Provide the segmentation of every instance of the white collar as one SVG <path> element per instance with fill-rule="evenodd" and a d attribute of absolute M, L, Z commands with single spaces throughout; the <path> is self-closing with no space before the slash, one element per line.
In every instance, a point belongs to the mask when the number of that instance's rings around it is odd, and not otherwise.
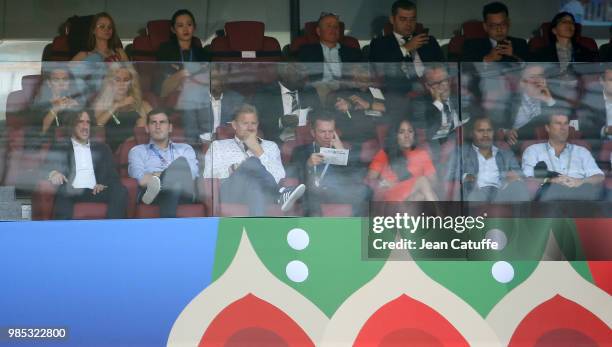
<path fill-rule="evenodd" d="M 210 97 L 210 100 L 213 101 L 221 101 L 223 98 L 223 94 L 222 92 L 220 96 L 219 99 L 215 99 L 212 95 L 212 94 L 209 93 Z"/>
<path fill-rule="evenodd" d="M 168 146 L 164 149 L 158 147 L 151 139 L 149 143 L 150 148 L 154 148 L 153 147 L 160 150 L 165 151 L 170 149 L 173 143 L 171 139 L 169 139 L 168 142 Z"/>
<path fill-rule="evenodd" d="M 340 44 L 337 42 L 335 46 L 331 47 L 331 48 L 327 46 L 322 42 L 320 42 L 320 44 L 324 50 L 326 49 L 331 50 L 336 49 L 340 49 Z"/>
<path fill-rule="evenodd" d="M 73 147 L 77 147 L 90 148 L 90 141 L 88 140 L 86 144 L 82 144 L 77 141 L 72 137 L 71 138 L 71 142 L 72 140 Z"/>
<path fill-rule="evenodd" d="M 495 158 L 498 152 L 498 148 L 494 145 L 493 144 L 491 149 L 492 153 L 492 157 Z M 479 148 L 472 143 L 472 147 L 474 151 L 476 151 L 477 154 L 481 154 L 482 155 L 479 150 Z"/>
<path fill-rule="evenodd" d="M 292 93 L 297 91 L 298 90 L 292 91 L 287 88 L 279 81 L 278 82 L 278 83 L 281 89 L 281 94 Z"/>

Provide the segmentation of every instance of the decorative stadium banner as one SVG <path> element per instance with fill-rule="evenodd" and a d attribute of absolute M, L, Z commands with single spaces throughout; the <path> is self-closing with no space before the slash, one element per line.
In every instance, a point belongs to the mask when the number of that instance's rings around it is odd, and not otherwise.
<path fill-rule="evenodd" d="M 534 223 L 532 228 L 549 228 L 546 246 L 532 245 L 543 255 L 537 260 L 489 260 L 469 261 L 456 259 L 432 261 L 416 260 L 369 259 L 365 255 L 362 219 L 275 218 L 193 219 L 18 222 L 0 224 L 0 275 L 3 281 L 0 297 L 0 345 L 89 346 L 242 346 L 249 345 L 284 346 L 391 346 L 399 344 L 453 346 L 487 345 L 540 346 L 612 345 L 612 261 L 546 261 L 546 254 L 561 248 L 554 235 L 556 224 Z M 508 229 L 511 222 L 489 220 L 485 231 L 495 233 L 509 251 L 520 244 Z M 595 224 L 612 226 L 612 220 L 572 220 L 569 224 L 578 235 Z M 53 329 L 66 332 L 65 336 L 32 337 L 29 329 Z"/>

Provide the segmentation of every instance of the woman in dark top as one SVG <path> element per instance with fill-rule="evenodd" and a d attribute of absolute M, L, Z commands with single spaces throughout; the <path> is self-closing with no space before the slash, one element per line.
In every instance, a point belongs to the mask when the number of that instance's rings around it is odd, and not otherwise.
<path fill-rule="evenodd" d="M 574 16 L 570 13 L 566 12 L 559 12 L 552 20 L 549 35 L 550 40 L 549 45 L 536 52 L 536 59 L 541 62 L 560 62 L 560 71 L 563 72 L 568 69 L 569 64 L 576 62 L 594 62 L 598 61 L 598 52 L 589 49 L 581 45 L 577 42 L 576 27 Z"/>
<path fill-rule="evenodd" d="M 133 127 L 144 127 L 146 123 L 146 115 L 152 108 L 147 101 L 143 100 L 138 75 L 131 65 L 127 65 L 118 63 L 114 63 L 109 69 L 104 81 L 102 90 L 98 97 L 94 102 L 95 118 L 97 126 L 105 126 L 106 142 L 114 152 L 122 142 L 133 135 Z"/>
<path fill-rule="evenodd" d="M 162 43 L 157 53 L 157 60 L 161 62 L 172 62 L 172 64 L 164 64 L 161 68 L 164 72 L 163 76 L 164 80 L 161 88 L 161 97 L 164 98 L 181 87 L 184 81 L 193 71 L 178 63 L 189 62 L 203 62 L 211 60 L 208 52 L 201 47 L 201 43 L 193 35 L 196 26 L 196 22 L 194 16 L 189 10 L 181 9 L 174 13 L 171 20 L 171 28 L 172 34 L 169 42 Z"/>

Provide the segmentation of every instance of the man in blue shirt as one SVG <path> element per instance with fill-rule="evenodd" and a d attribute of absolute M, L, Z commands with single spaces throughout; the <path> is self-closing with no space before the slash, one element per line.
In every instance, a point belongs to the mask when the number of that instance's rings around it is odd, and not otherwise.
<path fill-rule="evenodd" d="M 189 202 L 193 201 L 195 189 L 194 180 L 198 175 L 198 165 L 194 150 L 190 145 L 182 143 L 175 143 L 169 139 L 172 131 L 172 126 L 165 111 L 160 109 L 155 109 L 147 114 L 146 131 L 149 135 L 150 139 L 149 143 L 136 146 L 130 150 L 128 172 L 130 177 L 137 179 L 143 194 L 139 194 L 139 200 L 146 204 L 157 203 L 160 207 L 160 214 L 161 218 L 176 217 L 176 209 L 180 201 Z"/>

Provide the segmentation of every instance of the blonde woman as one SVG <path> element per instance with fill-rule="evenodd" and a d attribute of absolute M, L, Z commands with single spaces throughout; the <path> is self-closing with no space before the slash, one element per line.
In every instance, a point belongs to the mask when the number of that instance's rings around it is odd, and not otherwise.
<path fill-rule="evenodd" d="M 132 136 L 134 127 L 144 127 L 146 123 L 146 115 L 152 108 L 149 103 L 143 100 L 138 75 L 131 65 L 116 63 L 111 65 L 106 75 L 101 92 L 94 103 L 95 117 L 96 125 L 106 127 L 106 142 L 114 152 L 120 144 L 128 138 Z"/>

